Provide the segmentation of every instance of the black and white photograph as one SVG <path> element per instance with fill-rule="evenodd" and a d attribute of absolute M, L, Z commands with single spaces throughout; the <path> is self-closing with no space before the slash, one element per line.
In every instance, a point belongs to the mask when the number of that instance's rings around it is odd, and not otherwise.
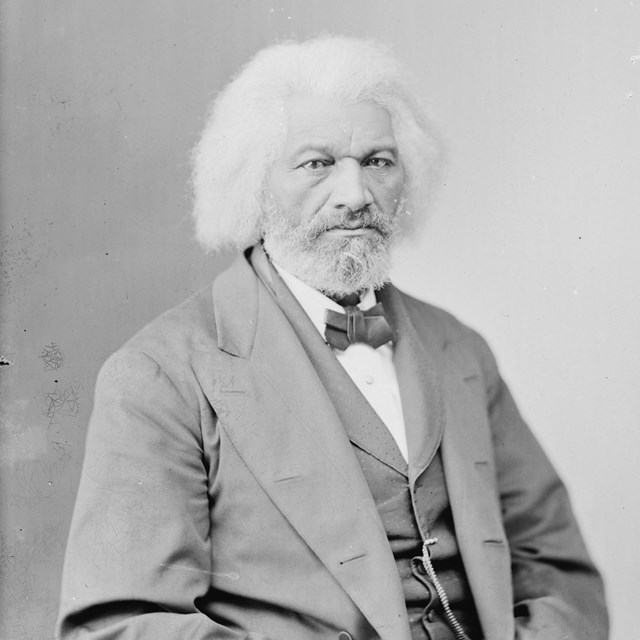
<path fill-rule="evenodd" d="M 176 0 L 3 1 L 0 11 L 0 640 L 634 640 L 640 562 L 640 321 L 640 2 L 415 0 Z"/>

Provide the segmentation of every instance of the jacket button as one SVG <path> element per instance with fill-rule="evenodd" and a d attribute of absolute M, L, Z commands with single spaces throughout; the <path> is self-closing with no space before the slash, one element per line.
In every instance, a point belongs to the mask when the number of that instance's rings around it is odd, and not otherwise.
<path fill-rule="evenodd" d="M 338 635 L 338 640 L 353 640 L 353 638 L 351 634 L 345 631 L 341 631 Z"/>

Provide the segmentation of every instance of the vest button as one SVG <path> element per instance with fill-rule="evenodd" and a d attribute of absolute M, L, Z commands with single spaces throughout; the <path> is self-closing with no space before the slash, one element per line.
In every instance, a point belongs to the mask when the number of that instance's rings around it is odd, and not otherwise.
<path fill-rule="evenodd" d="M 338 635 L 338 640 L 353 640 L 353 638 L 351 634 L 345 631 L 341 631 Z"/>

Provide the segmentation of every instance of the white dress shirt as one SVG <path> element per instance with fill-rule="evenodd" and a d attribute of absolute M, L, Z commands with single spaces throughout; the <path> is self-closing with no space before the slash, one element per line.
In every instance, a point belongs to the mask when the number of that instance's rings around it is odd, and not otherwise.
<path fill-rule="evenodd" d="M 408 449 L 398 381 L 393 360 L 393 348 L 390 342 L 375 349 L 363 343 L 351 344 L 345 351 L 333 349 L 338 360 L 358 388 L 385 424 L 395 440 L 404 458 L 408 461 Z M 325 325 L 325 310 L 330 309 L 344 314 L 344 308 L 274 263 L 275 268 L 324 339 Z M 369 309 L 377 303 L 374 292 L 371 288 L 363 296 L 358 306 L 364 311 Z"/>

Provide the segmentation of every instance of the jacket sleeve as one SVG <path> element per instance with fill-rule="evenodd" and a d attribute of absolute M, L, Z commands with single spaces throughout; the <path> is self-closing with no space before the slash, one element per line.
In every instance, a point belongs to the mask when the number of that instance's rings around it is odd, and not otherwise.
<path fill-rule="evenodd" d="M 484 359 L 487 371 L 489 412 L 496 458 L 497 479 L 504 525 L 509 543 L 512 561 L 513 601 L 517 640 L 607 640 L 608 625 L 603 586 L 600 576 L 590 560 L 571 508 L 567 491 L 551 464 L 522 418 L 507 387 L 499 374 L 492 355 L 483 343 Z"/>
<path fill-rule="evenodd" d="M 236 632 L 217 623 L 198 609 L 199 599 L 207 593 L 210 583 L 210 535 L 207 470 L 203 456 L 198 407 L 188 403 L 154 360 L 138 352 L 121 352 L 111 357 L 102 369 L 97 382 L 95 403 L 87 438 L 84 464 L 66 553 L 58 630 L 59 638 L 91 640 L 167 639 L 186 638 L 194 640 L 266 640 L 264 635 Z"/>

